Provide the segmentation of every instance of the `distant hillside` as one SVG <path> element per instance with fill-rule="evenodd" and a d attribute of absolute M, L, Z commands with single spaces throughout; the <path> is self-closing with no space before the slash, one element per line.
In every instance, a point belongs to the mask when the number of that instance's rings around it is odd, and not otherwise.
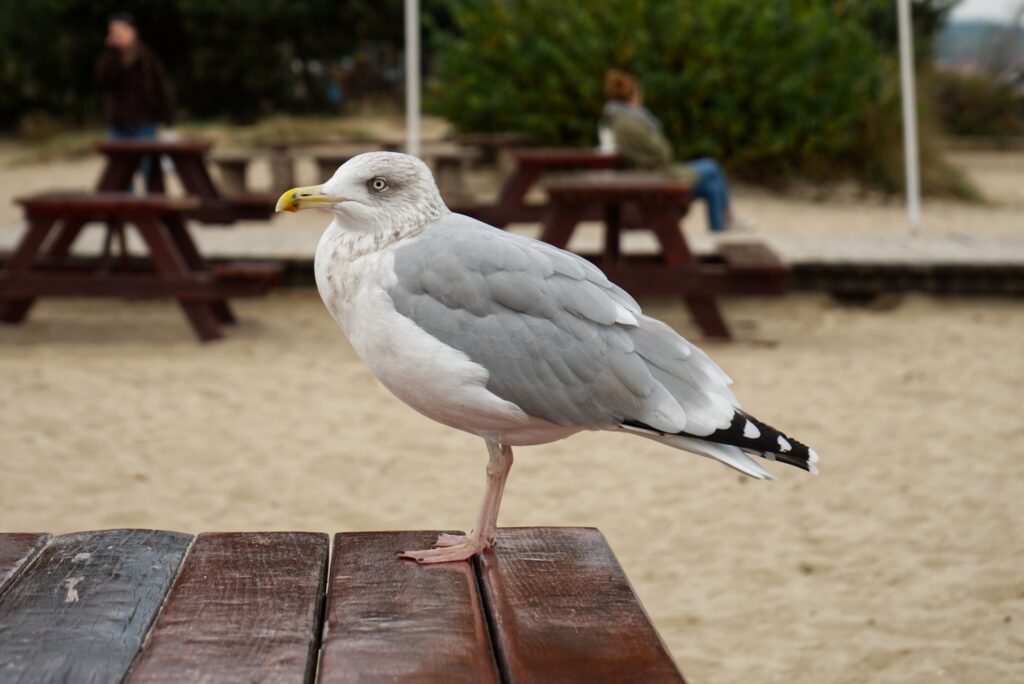
<path fill-rule="evenodd" d="M 996 59 L 1005 60 L 1006 56 L 1000 53 L 1007 52 L 1011 62 L 1015 60 L 1019 62 L 1024 61 L 1024 32 L 1008 25 L 987 21 L 954 21 L 946 25 L 936 38 L 935 53 L 936 59 L 944 65 L 963 67 L 984 67 L 990 64 Z"/>

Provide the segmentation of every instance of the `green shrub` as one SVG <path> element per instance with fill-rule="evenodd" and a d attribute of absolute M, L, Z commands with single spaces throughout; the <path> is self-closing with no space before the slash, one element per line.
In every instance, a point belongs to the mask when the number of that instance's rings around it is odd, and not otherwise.
<path fill-rule="evenodd" d="M 1018 95 L 1013 86 L 981 74 L 966 75 L 948 71 L 937 71 L 928 78 L 929 92 L 938 109 L 938 113 L 946 131 L 954 135 L 971 136 L 1010 136 L 1024 134 L 1024 97 Z"/>
<path fill-rule="evenodd" d="M 864 139 L 881 116 L 898 121 L 898 95 L 884 86 L 895 69 L 895 48 L 881 49 L 888 28 L 876 26 L 880 1 L 860 2 L 709 0 L 688 3 L 677 0 L 608 0 L 557 4 L 542 0 L 454 0 L 450 3 L 451 31 L 437 33 L 434 42 L 435 75 L 429 103 L 459 129 L 479 131 L 518 130 L 529 132 L 544 143 L 590 146 L 596 143 L 596 126 L 603 104 L 603 76 L 610 67 L 633 72 L 645 87 L 645 104 L 660 118 L 680 160 L 709 155 L 723 160 L 733 173 L 766 182 L 794 175 L 823 178 L 854 174 L 867 179 L 881 174 Z"/>

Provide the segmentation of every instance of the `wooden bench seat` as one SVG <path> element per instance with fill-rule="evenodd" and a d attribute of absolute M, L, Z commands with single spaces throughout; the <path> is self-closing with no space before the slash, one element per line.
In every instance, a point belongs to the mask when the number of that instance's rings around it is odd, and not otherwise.
<path fill-rule="evenodd" d="M 499 530 L 497 546 L 475 561 L 426 566 L 396 558 L 396 550 L 427 545 L 437 536 L 435 531 L 343 533 L 336 535 L 329 571 L 327 534 L 293 532 L 184 534 L 149 530 L 107 530 L 50 537 L 44 534 L 0 534 L 0 660 L 3 680 L 167 682 L 211 681 L 352 682 L 377 681 L 460 682 L 682 682 L 682 678 L 600 532 L 583 528 L 517 528 Z"/>

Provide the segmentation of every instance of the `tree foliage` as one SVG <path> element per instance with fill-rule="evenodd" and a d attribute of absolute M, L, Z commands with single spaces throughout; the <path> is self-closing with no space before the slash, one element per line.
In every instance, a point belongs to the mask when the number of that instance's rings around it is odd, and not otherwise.
<path fill-rule="evenodd" d="M 129 11 L 136 17 L 141 38 L 161 56 L 176 87 L 180 105 L 188 116 L 249 119 L 269 111 L 312 111 L 325 106 L 323 79 L 327 65 L 355 52 L 367 40 L 402 44 L 402 0 L 386 0 L 377 3 L 328 0 L 125 0 L 0 0 L 0 126 L 10 126 L 26 113 L 41 112 L 74 122 L 96 116 L 98 95 L 94 78 L 95 62 L 103 46 L 107 19 L 114 12 Z"/>
<path fill-rule="evenodd" d="M 449 7 L 453 30 L 435 35 L 435 76 L 431 102 L 437 112 L 465 130 L 523 130 L 550 144 L 592 145 L 603 102 L 603 76 L 610 67 L 635 73 L 645 88 L 645 103 L 661 120 L 681 159 L 710 156 L 725 160 L 733 172 L 759 178 L 797 174 L 821 177 L 845 172 L 868 173 L 872 151 L 864 143 L 894 70 L 894 47 L 884 48 L 890 27 L 882 18 L 881 7 L 895 14 L 891 0 L 774 0 L 759 3 L 746 0 L 588 0 L 572 3 L 551 3 L 544 0 L 451 0 Z"/>

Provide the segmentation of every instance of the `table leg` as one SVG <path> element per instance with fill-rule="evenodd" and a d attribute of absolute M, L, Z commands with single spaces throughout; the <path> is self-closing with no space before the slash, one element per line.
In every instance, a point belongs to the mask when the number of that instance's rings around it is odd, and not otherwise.
<path fill-rule="evenodd" d="M 65 219 L 63 225 L 58 227 L 56 235 L 46 250 L 46 254 L 48 258 L 62 258 L 67 256 L 73 243 L 81 232 L 86 222 L 81 219 Z"/>
<path fill-rule="evenodd" d="M 582 207 L 577 205 L 553 204 L 548 210 L 544 220 L 542 232 L 539 239 L 562 249 L 566 249 L 572 234 L 582 215 Z"/>
<path fill-rule="evenodd" d="M 210 270 L 202 257 L 189 232 L 184 219 L 177 215 L 167 215 L 164 220 L 171 238 L 189 269 L 195 272 L 209 273 Z M 222 299 L 211 304 L 212 309 L 219 322 L 227 324 L 235 324 L 237 320 L 227 302 Z"/>
<path fill-rule="evenodd" d="M 185 189 L 187 194 L 196 196 L 203 199 L 219 199 L 220 195 L 203 162 L 202 156 L 198 154 L 172 154 L 171 158 L 181 182 Z"/>
<path fill-rule="evenodd" d="M 678 213 L 670 206 L 647 205 L 641 208 L 646 215 L 646 222 L 653 228 L 660 243 L 665 261 L 671 266 L 690 263 L 696 266 L 697 262 L 687 245 L 680 231 Z M 684 294 L 682 298 L 697 325 L 708 339 L 717 340 L 730 340 L 732 336 L 714 297 L 705 295 L 688 295 Z"/>
<path fill-rule="evenodd" d="M 603 263 L 608 267 L 613 266 L 619 261 L 621 250 L 621 238 L 622 208 L 620 204 L 614 202 L 605 205 L 605 243 L 603 259 Z"/>
<path fill-rule="evenodd" d="M 157 273 L 174 274 L 191 273 L 179 251 L 163 225 L 151 217 L 137 217 L 132 219 L 148 248 Z M 203 341 L 208 341 L 222 337 L 214 309 L 209 303 L 190 301 L 184 298 L 179 298 L 179 303 L 198 337 Z M 194 273 L 198 278 L 200 274 Z"/>
<path fill-rule="evenodd" d="M 146 178 L 146 185 L 148 193 L 165 194 L 165 176 L 162 164 L 162 158 L 160 154 L 148 155 L 149 163 L 149 167 L 148 174 Z"/>
<path fill-rule="evenodd" d="M 121 192 L 130 190 L 132 178 L 140 166 L 142 157 L 137 154 L 120 154 L 108 157 L 107 163 L 97 185 L 97 192 Z"/>
<path fill-rule="evenodd" d="M 515 170 L 502 187 L 491 221 L 496 227 L 504 227 L 514 220 L 518 211 L 524 207 L 527 194 L 540 178 L 542 174 L 540 170 L 532 167 L 525 169 L 520 167 Z"/>
<path fill-rule="evenodd" d="M 5 270 L 8 274 L 30 271 L 35 263 L 47 236 L 51 228 L 56 221 L 55 217 L 37 218 L 30 218 L 28 227 L 18 246 L 7 262 Z M 0 281 L 0 321 L 13 324 L 22 322 L 34 302 L 34 298 L 2 298 L 2 281 Z"/>

